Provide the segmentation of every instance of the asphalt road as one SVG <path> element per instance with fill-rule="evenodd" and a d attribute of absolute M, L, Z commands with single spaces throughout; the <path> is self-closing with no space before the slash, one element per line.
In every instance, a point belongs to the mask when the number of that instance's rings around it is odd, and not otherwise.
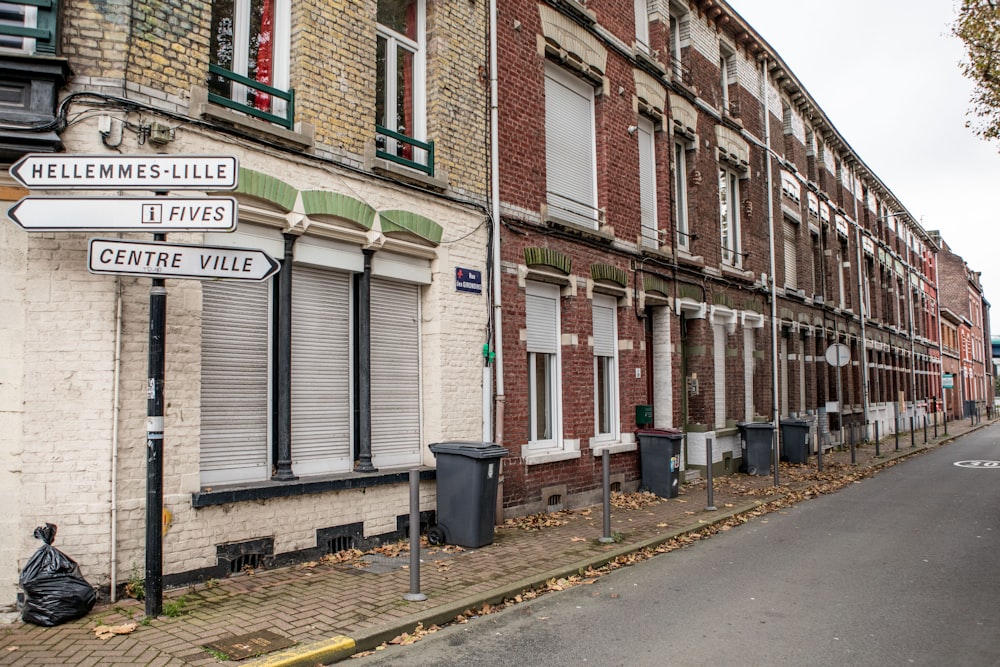
<path fill-rule="evenodd" d="M 412 665 L 460 666 L 667 665 L 1000 665 L 1000 426 L 991 426 L 900 464 L 838 492 L 756 520 L 707 540 L 603 577 L 595 583 L 552 594 L 433 634 L 410 646 L 394 647 L 355 661 L 361 667 Z M 997 461 L 997 467 L 958 467 L 956 461 Z"/>

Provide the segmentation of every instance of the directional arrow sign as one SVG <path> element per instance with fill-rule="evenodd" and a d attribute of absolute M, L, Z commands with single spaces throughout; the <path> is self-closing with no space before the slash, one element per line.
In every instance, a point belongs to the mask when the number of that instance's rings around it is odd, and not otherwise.
<path fill-rule="evenodd" d="M 55 189 L 83 189 L 116 190 L 126 189 L 159 190 L 194 189 L 201 190 L 233 190 L 238 184 L 238 162 L 235 156 L 134 155 L 29 154 L 10 167 L 10 175 L 28 188 Z"/>
<path fill-rule="evenodd" d="M 239 248 L 95 238 L 90 241 L 88 258 L 89 270 L 94 273 L 157 277 L 162 278 L 228 279 L 259 281 L 268 278 L 279 270 L 279 263 L 262 250 Z"/>
<path fill-rule="evenodd" d="M 39 197 L 28 196 L 22 199 L 6 212 L 10 219 L 28 231 L 139 231 L 155 233 L 174 231 L 231 231 L 236 229 L 238 205 L 233 197 L 176 198 L 170 197 L 146 198 L 107 198 L 99 197 L 77 198 Z"/>

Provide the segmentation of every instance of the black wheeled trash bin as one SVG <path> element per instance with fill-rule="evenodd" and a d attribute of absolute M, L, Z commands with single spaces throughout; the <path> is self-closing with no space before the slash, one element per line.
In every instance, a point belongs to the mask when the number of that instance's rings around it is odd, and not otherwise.
<path fill-rule="evenodd" d="M 810 427 L 810 421 L 802 419 L 788 419 L 780 421 L 781 437 L 782 459 L 794 464 L 806 463 L 809 455 L 808 446 L 808 438 Z"/>
<path fill-rule="evenodd" d="M 436 514 L 437 524 L 428 530 L 428 540 L 433 544 L 452 544 L 469 548 L 476 548 L 493 543 L 500 461 L 507 453 L 506 449 L 492 442 L 476 442 L 454 441 L 431 444 L 429 448 L 436 458 L 437 501 Z"/>
<path fill-rule="evenodd" d="M 642 488 L 662 497 L 671 498 L 678 496 L 679 484 L 680 451 L 683 434 L 680 430 L 647 429 L 636 431 L 639 441 Z"/>
<path fill-rule="evenodd" d="M 742 461 L 739 471 L 752 475 L 764 476 L 770 473 L 773 434 L 774 426 L 771 422 L 741 422 L 737 424 L 740 433 L 742 446 Z"/>

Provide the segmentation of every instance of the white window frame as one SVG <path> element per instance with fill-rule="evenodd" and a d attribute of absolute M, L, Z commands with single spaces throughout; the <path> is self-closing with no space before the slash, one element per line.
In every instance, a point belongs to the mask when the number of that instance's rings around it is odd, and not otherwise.
<path fill-rule="evenodd" d="M 551 63 L 545 63 L 546 112 L 546 181 L 548 218 L 595 229 L 599 227 L 594 100 L 594 88 Z M 556 95 L 563 92 L 578 96 L 581 108 L 576 110 L 583 119 L 583 128 L 566 121 L 565 114 L 551 108 L 550 104 Z M 564 96 L 561 101 L 573 100 L 577 104 L 577 99 Z"/>
<path fill-rule="evenodd" d="M 385 93 L 385 104 L 394 106 L 397 93 L 397 54 L 400 49 L 413 53 L 413 103 L 414 127 L 399 131 L 399 120 L 391 117 L 388 113 L 384 127 L 421 141 L 426 140 L 427 132 L 426 105 L 426 0 L 417 0 L 417 37 L 416 41 L 381 24 L 377 24 L 377 39 L 386 39 L 386 52 L 384 80 L 386 88 Z M 387 139 L 386 151 L 395 153 L 395 140 Z M 419 157 L 415 151 L 415 160 Z M 425 154 L 421 159 L 426 160 Z"/>
<path fill-rule="evenodd" d="M 719 59 L 720 69 L 720 85 L 722 93 L 722 110 L 724 114 L 730 114 L 730 100 L 729 87 L 737 82 L 736 69 L 735 53 L 733 49 L 724 43 L 720 43 L 720 55 Z"/>
<path fill-rule="evenodd" d="M 595 434 L 594 441 L 599 443 L 614 442 L 620 439 L 620 385 L 617 343 L 617 299 L 607 295 L 594 294 L 592 305 L 592 316 L 594 332 L 594 422 Z M 602 410 L 606 416 L 606 427 L 602 431 L 601 416 Z"/>
<path fill-rule="evenodd" d="M 560 289 L 554 285 L 530 281 L 525 286 L 526 302 L 526 314 L 532 312 L 532 299 L 551 300 L 553 321 L 542 323 L 551 331 L 538 339 L 531 325 L 531 317 L 526 321 L 528 350 L 528 405 L 529 421 L 528 448 L 531 452 L 562 449 L 561 370 Z M 541 426 L 537 410 L 539 392 L 544 396 L 550 427 L 548 434 L 539 434 Z M 539 388 L 535 371 L 539 367 L 544 369 L 545 386 Z"/>
<path fill-rule="evenodd" d="M 741 175 L 737 171 L 720 164 L 719 169 L 720 234 L 720 239 L 722 263 L 737 268 L 742 268 L 741 239 L 739 201 L 739 184 Z"/>
<path fill-rule="evenodd" d="M 659 232 L 657 220 L 656 178 L 655 128 L 652 119 L 641 116 L 637 122 L 637 133 L 639 152 L 641 228 L 643 246 L 655 249 L 659 248 Z"/>
<path fill-rule="evenodd" d="M 674 220 L 677 248 L 689 252 L 691 248 L 688 214 L 688 197 L 686 143 L 680 139 L 674 137 L 673 144 L 673 164 L 674 172 L 672 180 L 674 207 Z"/>
<path fill-rule="evenodd" d="M 272 73 L 270 87 L 285 90 L 289 88 L 291 0 L 273 0 L 274 24 L 272 28 Z M 234 9 L 232 71 L 243 76 L 248 76 L 247 64 L 250 50 L 249 43 L 251 0 L 233 0 Z M 241 103 L 245 102 L 248 88 L 241 84 L 233 83 L 231 87 L 231 99 Z M 271 113 L 282 116 L 286 110 L 286 103 L 282 100 L 271 98 Z M 216 35 L 210 35 L 210 39 L 214 40 Z"/>

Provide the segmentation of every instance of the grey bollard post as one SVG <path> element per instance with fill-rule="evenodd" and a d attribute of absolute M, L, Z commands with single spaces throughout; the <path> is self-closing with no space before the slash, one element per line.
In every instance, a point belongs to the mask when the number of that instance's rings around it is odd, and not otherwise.
<path fill-rule="evenodd" d="M 848 432 L 849 446 L 851 457 L 851 464 L 855 465 L 857 461 L 856 458 L 856 448 L 855 444 L 856 432 L 856 425 L 850 425 Z"/>
<path fill-rule="evenodd" d="M 928 424 L 927 415 L 923 415 L 923 426 L 924 444 L 926 445 L 928 441 Z"/>
<path fill-rule="evenodd" d="M 898 415 L 895 419 L 895 430 L 894 434 L 895 446 L 895 450 L 898 451 L 899 449 L 899 435 L 900 425 L 899 418 Z"/>
<path fill-rule="evenodd" d="M 706 511 L 716 511 L 717 509 L 714 505 L 713 461 L 712 437 L 706 437 L 706 449 L 707 463 L 706 467 L 707 473 L 707 502 Z"/>
<path fill-rule="evenodd" d="M 938 435 L 938 414 L 936 411 L 934 414 L 934 421 L 933 425 L 934 431 L 934 438 L 937 439 Z"/>
<path fill-rule="evenodd" d="M 599 542 L 604 543 L 611 543 L 615 541 L 611 533 L 611 520 L 610 515 L 611 511 L 610 470 L 610 454 L 608 449 L 602 450 L 602 476 L 603 498 L 603 536 L 599 538 Z"/>
<path fill-rule="evenodd" d="M 410 507 L 409 528 L 410 550 L 410 592 L 403 596 L 405 601 L 426 601 L 428 597 L 420 592 L 420 527 L 419 504 L 419 470 L 413 469 L 409 473 Z"/>
<path fill-rule="evenodd" d="M 879 422 L 875 420 L 874 424 L 875 438 L 875 455 L 877 459 L 881 456 L 880 451 L 880 443 Z"/>
<path fill-rule="evenodd" d="M 823 439 L 819 432 L 819 427 L 817 427 L 817 468 L 819 472 L 823 472 Z"/>
<path fill-rule="evenodd" d="M 948 436 L 947 426 L 948 422 L 948 415 L 946 411 L 943 415 L 943 424 L 944 436 Z"/>
<path fill-rule="evenodd" d="M 911 448 L 916 448 L 915 441 L 915 423 L 914 418 L 912 415 L 909 419 L 910 423 L 910 434 Z"/>

